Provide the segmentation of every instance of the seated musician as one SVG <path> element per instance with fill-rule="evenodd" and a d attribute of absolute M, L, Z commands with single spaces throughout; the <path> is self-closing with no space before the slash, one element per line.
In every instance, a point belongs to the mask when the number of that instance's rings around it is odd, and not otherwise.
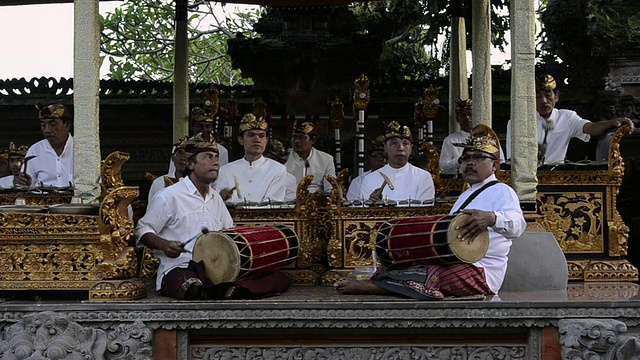
<path fill-rule="evenodd" d="M 387 156 L 387 164 L 365 177 L 362 183 L 360 198 L 376 201 L 381 200 L 392 200 L 396 201 L 413 200 L 422 201 L 434 199 L 435 195 L 434 183 L 430 173 L 407 162 L 413 151 L 413 140 L 411 132 L 408 126 L 401 126 L 397 121 L 392 121 L 387 127 L 385 136 L 384 149 Z"/>
<path fill-rule="evenodd" d="M 560 92 L 557 88 L 555 79 L 551 75 L 543 74 L 536 77 L 536 99 L 538 146 L 538 160 L 540 164 L 549 163 L 559 163 L 564 161 L 571 138 L 577 138 L 585 142 L 589 141 L 591 136 L 601 136 L 620 126 L 627 125 L 631 126 L 630 133 L 636 129 L 633 123 L 629 118 L 616 118 L 609 120 L 594 122 L 581 118 L 575 111 L 555 108 L 556 104 L 559 99 Z M 511 133 L 511 119 L 507 125 L 507 158 L 511 157 L 512 152 Z"/>
<path fill-rule="evenodd" d="M 490 241 L 487 253 L 481 260 L 473 264 L 423 265 L 394 269 L 382 269 L 373 275 L 370 280 L 342 280 L 334 284 L 337 291 L 343 293 L 377 294 L 396 293 L 421 300 L 440 299 L 446 296 L 465 296 L 497 294 L 505 277 L 509 250 L 513 239 L 521 235 L 526 227 L 517 195 L 510 187 L 498 181 L 494 174 L 499 165 L 499 150 L 497 138 L 489 135 L 485 132 L 486 126 L 480 124 L 477 129 L 463 146 L 464 150 L 460 159 L 462 176 L 471 187 L 458 198 L 450 214 L 461 212 L 470 216 L 460 224 L 458 238 L 462 241 L 473 241 L 483 230 L 488 229 Z"/>
<path fill-rule="evenodd" d="M 257 204 L 267 201 L 283 202 L 285 200 L 287 172 L 285 166 L 278 162 L 263 156 L 268 142 L 268 123 L 262 118 L 257 118 L 252 114 L 247 114 L 242 118 L 239 128 L 238 142 L 244 149 L 244 157 L 221 167 L 219 176 L 215 186 L 223 200 L 235 203 L 242 203 L 249 202 Z"/>
<path fill-rule="evenodd" d="M 473 104 L 471 99 L 462 100 L 457 98 L 455 102 L 456 110 L 456 118 L 461 130 L 448 135 L 443 141 L 439 161 L 441 174 L 446 174 L 457 175 L 460 165 L 458 161 L 462 153 L 462 148 L 455 146 L 455 143 L 462 143 L 466 142 L 473 127 Z M 501 147 L 500 152 L 500 159 L 504 161 L 504 155 Z"/>
<path fill-rule="evenodd" d="M 53 186 L 68 186 L 73 183 L 73 137 L 70 133 L 73 119 L 69 109 L 63 104 L 53 104 L 45 106 L 36 105 L 39 113 L 41 131 L 44 135 L 44 139 L 32 145 L 27 152 L 22 170 L 17 177 L 15 185 L 26 186 L 37 186 L 41 184 Z"/>
<path fill-rule="evenodd" d="M 372 143 L 372 147 L 368 154 L 368 158 L 370 169 L 352 180 L 347 193 L 347 200 L 351 201 L 362 200 L 360 197 L 361 186 L 364 179 L 370 173 L 379 169 L 387 163 L 387 159 L 384 150 L 384 142 L 385 138 L 384 135 L 379 135 Z"/>
<path fill-rule="evenodd" d="M 184 151 L 184 147 L 179 146 L 180 142 L 176 143 L 178 144 L 174 144 L 174 151 L 172 157 L 172 163 L 174 164 L 175 170 L 172 174 L 167 174 L 163 176 L 156 178 L 153 182 L 150 188 L 148 196 L 148 203 L 155 195 L 155 194 L 166 187 L 171 185 L 177 182 L 184 176 L 184 172 L 186 168 L 186 155 Z"/>
<path fill-rule="evenodd" d="M 0 179 L 0 188 L 10 188 L 14 187 L 17 176 L 20 173 L 24 159 L 28 150 L 27 146 L 16 147 L 13 142 L 9 144 L 9 149 L 5 151 L 10 169 L 12 175 L 5 176 Z"/>
<path fill-rule="evenodd" d="M 286 163 L 288 156 L 288 152 L 284 145 L 281 141 L 272 138 L 269 142 L 265 156 L 280 163 L 284 165 Z M 285 202 L 291 202 L 296 200 L 296 195 L 298 183 L 295 176 L 287 171 L 286 176 L 287 176 L 286 183 Z"/>
<path fill-rule="evenodd" d="M 139 220 L 134 233 L 141 243 L 153 249 L 160 263 L 157 274 L 156 288 L 162 295 L 179 299 L 236 298 L 248 298 L 267 295 L 285 291 L 290 284 L 290 279 L 282 273 L 275 272 L 230 283 L 212 284 L 204 275 L 204 262 L 192 262 L 192 251 L 196 241 L 191 241 L 205 231 L 214 231 L 232 227 L 233 221 L 220 196 L 210 186 L 217 179 L 219 169 L 217 143 L 203 140 L 202 134 L 198 134 L 192 139 L 181 143 L 188 158 L 183 180 L 159 192 L 151 201 L 144 217 Z"/>
<path fill-rule="evenodd" d="M 317 131 L 314 122 L 297 120 L 294 125 L 291 143 L 293 151 L 290 151 L 289 156 L 285 164 L 287 171 L 294 175 L 298 184 L 306 175 L 313 175 L 314 177 L 308 188 L 309 192 L 312 193 L 319 189 L 323 191 L 331 190 L 331 186 L 325 178 L 326 175 L 336 176 L 334 161 L 333 156 L 314 148 L 317 137 Z"/>
<path fill-rule="evenodd" d="M 194 107 L 191 112 L 191 135 L 199 134 L 203 134 L 205 139 L 213 138 L 215 137 L 214 130 L 214 121 L 215 115 L 207 109 L 200 107 Z M 228 163 L 228 150 L 220 144 L 218 144 L 220 167 Z M 168 174 L 172 174 L 175 173 L 175 166 L 172 156 L 169 166 Z M 172 154 L 175 150 L 175 145 L 172 151 Z"/>

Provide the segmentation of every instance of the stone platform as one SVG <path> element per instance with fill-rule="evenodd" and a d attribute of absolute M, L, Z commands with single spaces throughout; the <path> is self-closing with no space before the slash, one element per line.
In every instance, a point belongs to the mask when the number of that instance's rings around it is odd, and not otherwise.
<path fill-rule="evenodd" d="M 148 298 L 135 301 L 103 303 L 57 298 L 44 293 L 42 298 L 5 299 L 0 305 L 0 358 L 24 358 L 37 353 L 47 358 L 64 359 L 66 354 L 83 355 L 88 359 L 419 359 L 630 359 L 640 354 L 640 300 L 638 284 L 627 282 L 571 282 L 566 292 L 506 292 L 481 300 L 423 302 L 394 296 L 352 295 L 339 294 L 330 286 L 296 286 L 280 296 L 250 301 L 178 301 L 159 296 L 148 283 Z"/>

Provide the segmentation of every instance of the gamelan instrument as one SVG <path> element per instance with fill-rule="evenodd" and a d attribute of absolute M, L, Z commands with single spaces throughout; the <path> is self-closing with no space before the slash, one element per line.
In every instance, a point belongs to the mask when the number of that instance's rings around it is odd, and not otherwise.
<path fill-rule="evenodd" d="M 193 261 L 203 261 L 205 266 L 205 276 L 215 284 L 229 282 L 279 269 L 296 260 L 299 250 L 299 241 L 295 232 L 285 225 L 257 226 L 238 226 L 223 230 L 200 235 L 195 242 L 193 250 Z"/>
<path fill-rule="evenodd" d="M 387 267 L 399 268 L 420 265 L 473 263 L 478 261 L 484 257 L 489 247 L 489 235 L 487 229 L 471 241 L 467 239 L 458 239 L 458 231 L 456 227 L 469 215 L 464 214 L 456 215 L 439 215 L 427 217 L 405 218 L 390 219 L 380 226 L 376 237 L 376 252 L 381 263 Z"/>

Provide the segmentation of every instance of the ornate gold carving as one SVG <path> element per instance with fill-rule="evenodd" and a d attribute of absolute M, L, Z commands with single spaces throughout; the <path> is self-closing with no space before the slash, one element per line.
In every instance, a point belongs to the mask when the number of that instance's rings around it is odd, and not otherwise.
<path fill-rule="evenodd" d="M 425 154 L 426 162 L 424 169 L 428 171 L 432 176 L 434 183 L 439 184 L 440 182 L 440 174 L 439 155 L 438 151 L 433 144 L 425 141 L 420 146 L 421 151 Z"/>
<path fill-rule="evenodd" d="M 320 274 L 316 272 L 311 269 L 290 269 L 286 268 L 281 270 L 281 271 L 289 276 L 292 280 L 292 285 L 317 285 L 320 278 Z"/>
<path fill-rule="evenodd" d="M 124 186 L 124 182 L 121 176 L 121 168 L 124 163 L 129 160 L 130 157 L 128 153 L 127 153 L 117 151 L 110 154 L 103 160 L 101 169 L 102 177 L 102 181 L 101 185 L 103 190 L 103 195 L 108 189 Z"/>
<path fill-rule="evenodd" d="M 354 108 L 358 110 L 365 110 L 367 107 L 370 100 L 369 79 L 363 74 L 355 80 L 354 83 L 355 90 L 354 91 Z"/>
<path fill-rule="evenodd" d="M 219 92 L 215 86 L 212 83 L 208 88 L 204 90 L 204 99 L 203 108 L 208 110 L 212 115 L 212 117 L 216 115 L 219 109 Z"/>
<path fill-rule="evenodd" d="M 638 270 L 626 260 L 601 260 L 603 261 L 592 260 L 584 270 L 584 281 L 638 281 Z"/>
<path fill-rule="evenodd" d="M 602 194 L 585 192 L 563 193 L 548 192 L 537 194 L 540 212 L 544 216 L 537 222 L 553 233 L 565 253 L 587 253 L 598 253 L 604 251 L 603 206 Z"/>
<path fill-rule="evenodd" d="M 438 96 L 439 92 L 438 88 L 431 85 L 424 90 L 423 94 L 422 103 L 423 107 L 422 111 L 424 120 L 426 121 L 435 119 L 439 108 L 439 101 Z M 420 125 L 424 125 L 424 122 L 420 124 Z"/>
<path fill-rule="evenodd" d="M 95 283 L 89 290 L 89 300 L 96 302 L 116 302 L 126 300 L 134 300 L 146 297 L 146 288 L 144 284 L 140 279 L 132 278 L 133 279 L 117 280 L 106 280 Z"/>
<path fill-rule="evenodd" d="M 153 250 L 147 247 L 142 247 L 142 255 L 139 269 L 138 273 L 138 277 L 142 279 L 149 279 L 154 278 L 157 274 L 157 270 L 159 265 L 159 261 L 157 257 L 153 254 Z"/>

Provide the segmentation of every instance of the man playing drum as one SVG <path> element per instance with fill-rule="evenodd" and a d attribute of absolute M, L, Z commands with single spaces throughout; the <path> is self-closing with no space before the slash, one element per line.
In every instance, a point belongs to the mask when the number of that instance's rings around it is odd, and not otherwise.
<path fill-rule="evenodd" d="M 244 157 L 220 167 L 220 176 L 216 182 L 216 187 L 224 201 L 235 203 L 253 202 L 257 203 L 276 201 L 281 202 L 285 201 L 287 174 L 286 167 L 278 162 L 263 156 L 268 142 L 268 123 L 262 118 L 257 118 L 252 114 L 246 114 L 242 119 L 239 128 L 238 142 L 244 149 Z"/>
<path fill-rule="evenodd" d="M 183 180 L 158 192 L 151 200 L 145 216 L 140 219 L 134 233 L 141 243 L 153 249 L 160 262 L 157 274 L 156 289 L 163 295 L 180 299 L 230 298 L 250 298 L 254 296 L 263 296 L 284 291 L 289 287 L 290 281 L 286 275 L 277 273 L 276 277 L 271 278 L 274 273 L 267 274 L 259 278 L 249 278 L 239 281 L 214 285 L 204 275 L 204 262 L 192 262 L 192 251 L 197 238 L 204 232 L 225 229 L 233 226 L 233 221 L 220 196 L 210 186 L 218 177 L 219 165 L 217 143 L 203 140 L 202 134 L 181 143 L 188 158 Z"/>
<path fill-rule="evenodd" d="M 382 269 L 373 275 L 370 280 L 344 280 L 336 282 L 334 286 L 338 292 L 349 294 L 376 294 L 397 293 L 421 300 L 440 299 L 446 296 L 466 296 L 496 294 L 500 289 L 506 272 L 508 255 L 512 240 L 524 232 L 526 225 L 516 194 L 510 187 L 498 181 L 494 175 L 499 165 L 499 144 L 489 128 L 481 124 L 474 129 L 466 144 L 458 144 L 464 148 L 460 161 L 460 170 L 464 179 L 471 187 L 458 198 L 450 213 L 458 212 L 469 215 L 467 219 L 461 222 L 457 229 L 460 241 L 471 241 L 488 228 L 490 240 L 488 250 L 485 256 L 477 262 L 446 265 L 421 265 L 400 269 Z"/>

